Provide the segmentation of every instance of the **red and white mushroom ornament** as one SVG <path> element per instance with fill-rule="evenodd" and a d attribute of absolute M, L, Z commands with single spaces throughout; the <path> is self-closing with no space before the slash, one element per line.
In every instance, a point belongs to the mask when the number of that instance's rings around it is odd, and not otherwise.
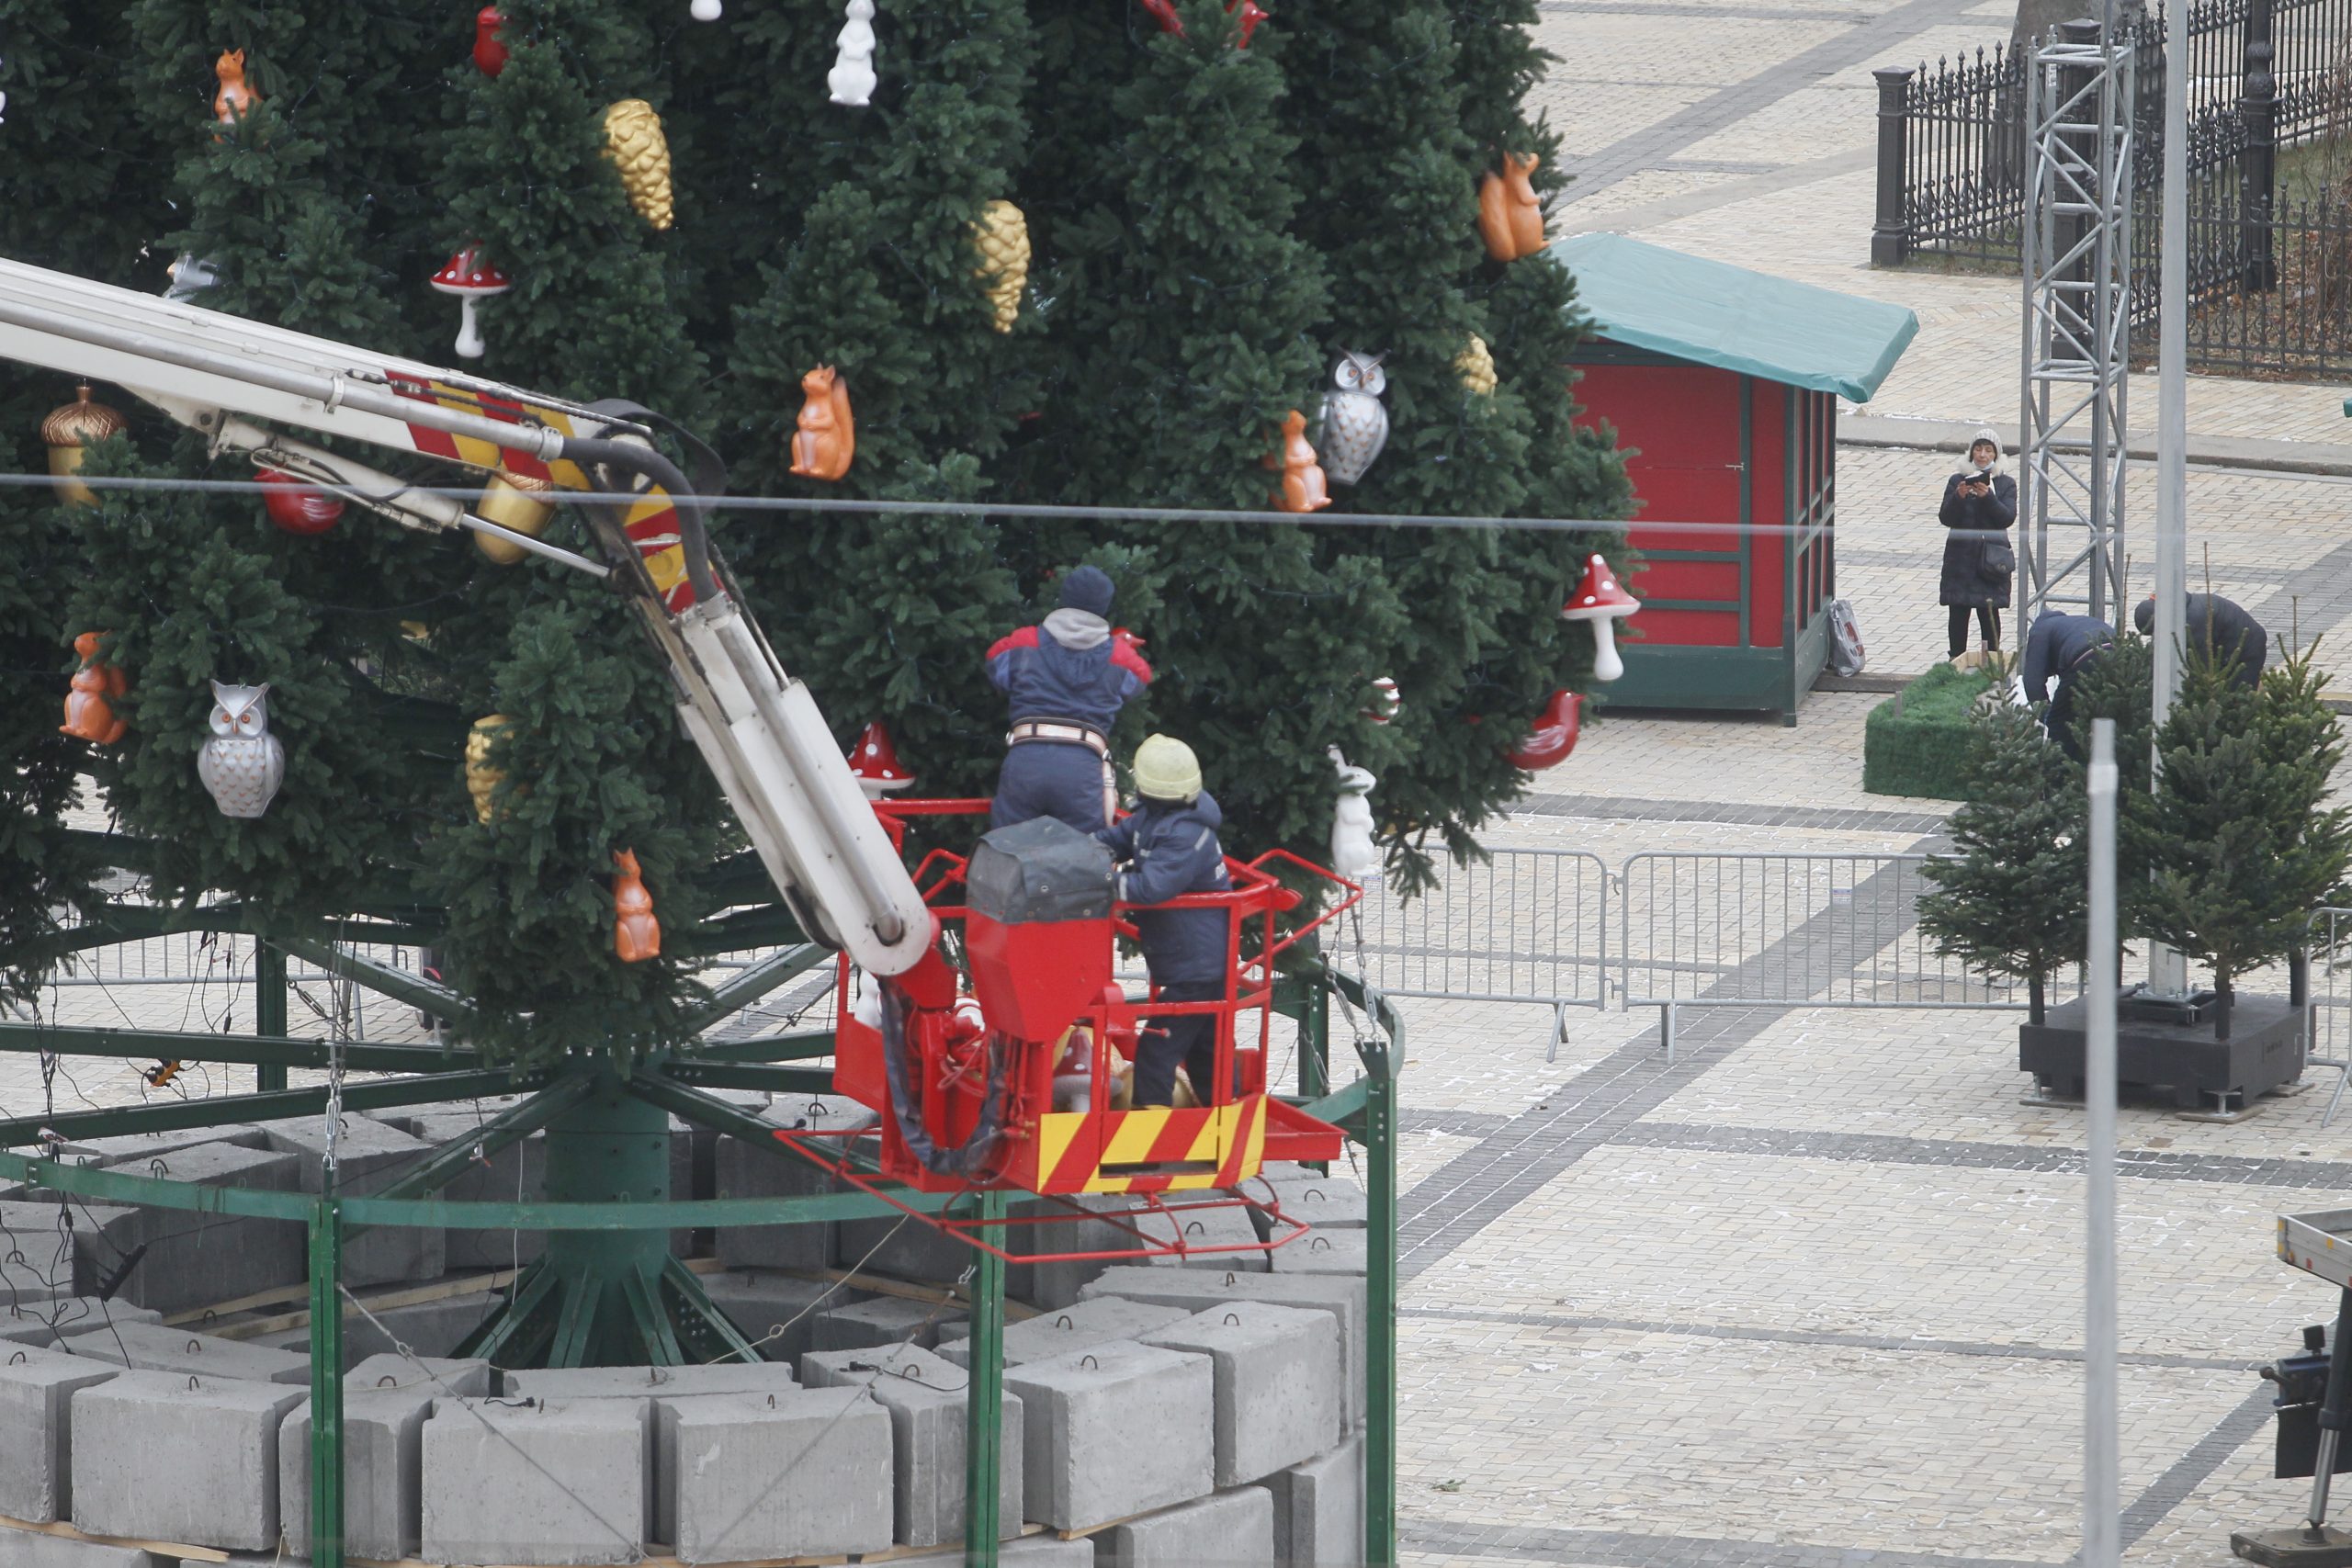
<path fill-rule="evenodd" d="M 869 800 L 879 799 L 883 795 L 910 787 L 916 778 L 903 769 L 888 729 L 880 721 L 872 721 L 865 728 L 853 746 L 848 759 L 859 786 Z"/>
<path fill-rule="evenodd" d="M 1536 719 L 1530 732 L 1507 757 L 1513 766 L 1531 772 L 1547 769 L 1564 761 L 1573 751 L 1579 735 L 1583 694 L 1562 689 L 1554 693 L 1543 713 Z"/>
<path fill-rule="evenodd" d="M 1596 553 L 1590 557 L 1583 578 L 1560 613 L 1563 620 L 1589 622 L 1597 643 L 1593 677 L 1604 682 L 1622 677 L 1624 667 L 1616 649 L 1613 623 L 1638 612 L 1641 604 L 1624 590 L 1602 556 Z"/>
<path fill-rule="evenodd" d="M 508 291 L 511 279 L 498 268 L 483 260 L 478 243 L 461 248 L 429 281 L 435 290 L 458 298 L 461 303 L 461 328 L 454 346 L 458 355 L 476 359 L 483 355 L 485 344 L 479 329 L 476 312 L 479 300 Z"/>

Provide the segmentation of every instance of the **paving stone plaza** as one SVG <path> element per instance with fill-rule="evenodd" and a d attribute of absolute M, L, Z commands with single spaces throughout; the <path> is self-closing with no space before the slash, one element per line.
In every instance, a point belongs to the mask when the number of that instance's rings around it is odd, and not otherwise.
<path fill-rule="evenodd" d="M 1406 998 L 1398 1451 L 1401 1560 L 1423 1567 L 1544 1563 L 1573 1568 L 1961 1568 L 2066 1563 L 2080 1545 L 2085 1123 L 2078 1109 L 2024 1103 L 2014 1011 L 1737 1006 L 1684 1008 L 1668 1060 L 1656 1008 L 1573 1009 L 1558 1043 L 1547 1005 Z M 2017 422 L 2017 279 L 1869 265 L 1876 96 L 1871 72 L 2007 39 L 2014 0 L 1546 0 L 1542 39 L 1557 58 L 1535 95 L 1566 137 L 1575 184 L 1549 219 L 1552 235 L 1604 230 L 1915 310 L 1921 333 L 1870 406 L 1841 408 L 1837 590 L 1856 606 L 1873 671 L 1908 677 L 1943 655 L 1936 509 L 1951 427 Z M 2352 1179 L 2352 1113 L 2322 1128 L 2335 1074 L 2314 1067 L 2304 1088 L 2228 1122 L 2130 1105 L 2120 1113 L 2123 1546 L 2132 1564 L 2221 1565 L 2233 1530 L 2296 1520 L 2305 1485 L 2272 1478 L 2269 1361 L 2335 1309 L 2330 1291 L 2274 1258 L 2275 1215 L 2341 1205 Z M 1636 852 L 1882 855 L 1939 849 L 1949 804 L 1861 792 L 1862 726 L 1881 690 L 1816 690 L 1796 720 L 1599 712 L 1571 758 L 1487 837 L 1492 847 L 1592 852 L 1613 869 Z M 2191 378 L 2190 586 L 2236 598 L 2281 641 L 2320 638 L 2352 691 L 2352 433 L 2339 386 Z M 73 1023 L 174 1029 L 251 1028 L 249 976 L 232 961 L 197 985 L 117 985 L 54 992 L 52 1016 Z M 150 1093 L 132 1064 L 67 1058 L 57 1103 L 128 1104 Z M 28 1115 L 43 1103 L 33 1063 L 0 1054 L 0 1114 Z M 412 1013 L 371 998 L 369 1038 L 420 1039 Z M 247 1070 L 190 1066 L 191 1093 L 251 1087 Z M 2133 525 L 2154 514 L 2153 466 L 2131 469 Z M 2134 428 L 2154 426 L 2154 376 L 2133 377 Z M 1798 956 L 1831 933 L 1800 921 L 1776 941 Z M 2323 1018 L 2321 1054 L 2352 1041 L 2352 1018 Z M 2131 596 L 2149 592 L 2145 549 L 2130 565 Z M 797 1003 L 789 997 L 743 1021 L 762 1028 Z M 2278 469 L 2290 442 L 2307 469 Z"/>

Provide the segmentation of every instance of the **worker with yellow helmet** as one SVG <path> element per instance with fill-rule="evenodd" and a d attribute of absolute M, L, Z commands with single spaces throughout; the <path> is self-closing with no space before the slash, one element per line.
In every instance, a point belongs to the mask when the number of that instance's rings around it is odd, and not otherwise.
<path fill-rule="evenodd" d="M 1121 864 L 1116 896 L 1123 903 L 1148 907 L 1191 893 L 1227 891 L 1231 886 L 1217 833 L 1222 819 L 1218 805 L 1203 787 L 1199 762 L 1188 744 L 1156 733 L 1141 743 L 1133 761 L 1137 800 L 1131 815 L 1096 833 Z M 1140 909 L 1133 917 L 1158 1000 L 1173 1003 L 1220 1000 L 1227 994 L 1229 913 L 1218 908 Z M 1230 1098 L 1230 1083 L 1219 1093 L 1214 1084 L 1217 1015 L 1201 1012 L 1152 1017 L 1144 1025 L 1135 1064 L 1133 1101 L 1137 1107 L 1171 1105 L 1176 1067 L 1182 1063 L 1195 1092 L 1204 1105 Z"/>

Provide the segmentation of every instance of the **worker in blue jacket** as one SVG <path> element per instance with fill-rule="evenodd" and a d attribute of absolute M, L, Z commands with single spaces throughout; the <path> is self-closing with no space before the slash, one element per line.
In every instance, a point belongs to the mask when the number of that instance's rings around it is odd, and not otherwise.
<path fill-rule="evenodd" d="M 2081 762 L 2085 758 L 2075 730 L 2073 705 L 2075 682 L 2084 670 L 2111 648 L 2115 631 L 2108 623 L 2090 616 L 2075 615 L 2053 610 L 2046 612 L 2033 623 L 2025 647 L 2020 677 L 2025 695 L 2034 702 L 2048 702 L 2045 728 L 2067 755 Z"/>
<path fill-rule="evenodd" d="M 1137 798 L 1134 813 L 1096 833 L 1120 864 L 1116 897 L 1125 905 L 1155 905 L 1188 893 L 1228 891 L 1231 886 L 1217 832 L 1222 816 L 1215 798 L 1203 789 L 1201 770 L 1193 750 L 1181 740 L 1155 733 L 1137 749 L 1134 762 Z M 1137 910 L 1133 917 L 1143 955 L 1159 999 L 1168 1002 L 1221 1001 L 1227 991 L 1229 913 L 1220 908 Z M 1204 1105 L 1231 1096 L 1213 1094 L 1218 1015 L 1203 1012 L 1150 1018 L 1145 1021 L 1135 1064 L 1133 1102 L 1136 1107 L 1171 1105 L 1175 1068 L 1181 1061 L 1197 1097 Z"/>
<path fill-rule="evenodd" d="M 985 657 L 989 680 L 1010 696 L 1012 724 L 990 815 L 992 829 L 1048 815 L 1089 834 L 1105 827 L 1111 818 L 1116 788 L 1109 755 L 1108 733 L 1123 705 L 1151 681 L 1152 671 L 1125 636 L 1114 635 L 1108 619 L 1115 589 L 1111 577 L 1097 568 L 1082 565 L 1065 576 L 1057 607 L 1040 625 L 1023 627 L 994 643 Z"/>

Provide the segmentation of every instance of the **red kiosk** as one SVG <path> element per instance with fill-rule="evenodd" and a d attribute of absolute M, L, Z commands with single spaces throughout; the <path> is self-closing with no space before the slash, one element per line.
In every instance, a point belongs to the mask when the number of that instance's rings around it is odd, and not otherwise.
<path fill-rule="evenodd" d="M 1789 724 L 1827 657 L 1826 603 L 1835 596 L 1834 513 L 1837 401 L 1867 402 L 1918 330 L 1912 310 L 1770 276 L 1613 234 L 1586 233 L 1549 247 L 1572 272 L 1595 331 L 1577 354 L 1583 423 L 1611 425 L 1628 452 L 1627 469 L 1642 510 L 1629 538 L 1646 564 L 1632 585 L 1644 608 L 1623 653 L 1625 674 L 1606 691 L 1613 706 L 1779 711 Z"/>

